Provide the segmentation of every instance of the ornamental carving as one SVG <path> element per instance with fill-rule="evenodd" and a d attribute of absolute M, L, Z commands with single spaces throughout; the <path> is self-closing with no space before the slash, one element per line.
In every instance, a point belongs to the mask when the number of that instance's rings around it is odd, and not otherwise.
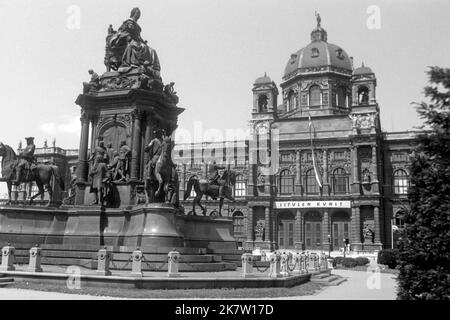
<path fill-rule="evenodd" d="M 378 113 L 374 112 L 375 113 L 357 114 L 351 114 L 349 115 L 350 119 L 352 119 L 352 128 L 369 129 L 375 127 L 375 123 Z"/>

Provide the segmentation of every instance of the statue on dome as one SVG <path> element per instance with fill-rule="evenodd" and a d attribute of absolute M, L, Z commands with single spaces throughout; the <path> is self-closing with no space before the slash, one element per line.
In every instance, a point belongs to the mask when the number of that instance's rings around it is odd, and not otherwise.
<path fill-rule="evenodd" d="M 321 18 L 319 13 L 315 12 L 315 14 L 317 22 L 317 28 L 320 28 L 321 26 Z"/>

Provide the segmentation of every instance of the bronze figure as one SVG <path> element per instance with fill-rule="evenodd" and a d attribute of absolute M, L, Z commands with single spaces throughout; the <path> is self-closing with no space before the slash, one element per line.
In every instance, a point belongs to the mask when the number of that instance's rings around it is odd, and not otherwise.
<path fill-rule="evenodd" d="M 219 207 L 219 216 L 222 216 L 221 212 L 223 205 L 224 197 L 232 201 L 236 201 L 235 200 L 232 194 L 233 192 L 233 187 L 236 181 L 236 173 L 231 170 L 225 170 L 221 178 L 224 182 L 222 186 L 218 183 L 212 183 L 206 180 L 198 180 L 195 176 L 191 177 L 188 181 L 186 190 L 184 196 L 185 201 L 190 195 L 193 186 L 195 191 L 196 195 L 193 201 L 193 214 L 196 215 L 195 208 L 197 203 L 202 210 L 203 215 L 206 215 L 206 209 L 202 206 L 200 202 L 204 194 L 213 198 L 214 199 L 220 198 Z"/>
<path fill-rule="evenodd" d="M 27 174 L 23 175 L 19 174 L 20 175 L 15 174 L 16 168 L 18 161 L 17 156 L 11 147 L 0 142 L 0 155 L 2 158 L 2 180 L 7 182 L 8 196 L 8 204 L 11 203 L 11 192 L 13 181 L 15 175 L 19 177 L 18 183 L 31 182 L 36 182 L 36 186 L 38 187 L 38 193 L 30 198 L 30 204 L 34 202 L 32 201 L 39 196 L 43 197 L 45 191 L 44 186 L 47 190 L 49 197 L 48 206 L 53 202 L 53 192 L 52 181 L 54 177 L 62 191 L 65 189 L 64 182 L 61 178 L 58 167 L 56 165 L 34 164 L 30 169 Z M 28 156 L 34 152 L 34 148 L 30 144 Z M 33 140 L 28 140 L 29 142 Z M 15 179 L 16 183 L 17 179 Z"/>

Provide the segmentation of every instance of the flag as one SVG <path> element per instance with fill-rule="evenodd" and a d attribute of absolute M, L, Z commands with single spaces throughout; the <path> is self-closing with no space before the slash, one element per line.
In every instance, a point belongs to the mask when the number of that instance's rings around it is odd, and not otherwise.
<path fill-rule="evenodd" d="M 313 129 L 312 120 L 310 114 L 308 114 L 309 122 L 309 129 L 311 145 L 312 158 L 313 162 L 313 166 L 316 180 L 320 188 L 322 188 L 322 181 L 321 176 L 319 173 L 315 157 L 315 153 L 314 148 L 312 133 L 312 127 Z"/>

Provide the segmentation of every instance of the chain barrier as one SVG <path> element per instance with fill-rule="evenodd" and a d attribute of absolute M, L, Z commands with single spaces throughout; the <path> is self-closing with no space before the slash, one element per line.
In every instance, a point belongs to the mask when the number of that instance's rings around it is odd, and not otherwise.
<path fill-rule="evenodd" d="M 125 264 L 126 265 L 123 265 L 120 269 L 112 259 L 110 262 L 112 267 L 117 270 L 122 271 L 126 269 L 128 265 L 132 262 L 132 257 L 130 257 Z"/>
<path fill-rule="evenodd" d="M 163 263 L 160 267 L 156 268 L 154 268 L 151 264 L 149 260 L 148 262 L 144 255 L 142 255 L 142 261 L 147 267 L 151 271 L 161 271 L 168 263 L 169 258 L 167 258 L 167 262 Z"/>
<path fill-rule="evenodd" d="M 288 261 L 287 265 L 288 271 L 292 272 L 294 271 L 296 266 L 297 266 L 298 262 L 296 260 L 294 264 L 291 268 Z"/>
<path fill-rule="evenodd" d="M 270 267 L 270 263 L 267 267 L 263 267 L 264 268 L 260 269 L 261 267 L 258 267 L 258 265 L 254 265 L 254 266 L 258 272 L 263 273 L 265 273 Z"/>

